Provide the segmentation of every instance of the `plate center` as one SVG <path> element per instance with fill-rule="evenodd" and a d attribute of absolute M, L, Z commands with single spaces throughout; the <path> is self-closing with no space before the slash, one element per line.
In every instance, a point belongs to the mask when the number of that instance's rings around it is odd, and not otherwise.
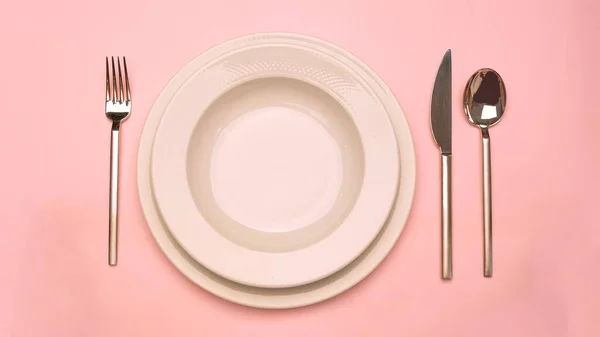
<path fill-rule="evenodd" d="M 224 213 L 243 225 L 263 232 L 284 232 L 296 230 L 314 223 L 327 214 L 335 204 L 342 184 L 343 169 L 342 156 L 336 141 L 318 121 L 297 108 L 282 105 L 261 107 L 249 111 L 230 123 L 220 134 L 213 150 L 211 161 L 211 184 L 215 200 Z"/>

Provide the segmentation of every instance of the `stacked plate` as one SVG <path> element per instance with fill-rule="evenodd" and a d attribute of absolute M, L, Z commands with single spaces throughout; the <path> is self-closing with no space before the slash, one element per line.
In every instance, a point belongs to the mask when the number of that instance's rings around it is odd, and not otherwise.
<path fill-rule="evenodd" d="M 170 261 L 188 278 L 211 293 L 236 303 L 265 308 L 286 308 L 308 305 L 334 296 L 356 284 L 370 273 L 393 247 L 404 226 L 410 210 L 415 186 L 415 157 L 409 127 L 399 106 L 381 79 L 358 60 L 337 46 L 309 37 L 290 34 L 259 34 L 231 40 L 200 55 L 179 72 L 161 93 L 147 119 L 141 140 L 138 161 L 138 182 L 140 198 L 147 221 L 157 242 Z"/>

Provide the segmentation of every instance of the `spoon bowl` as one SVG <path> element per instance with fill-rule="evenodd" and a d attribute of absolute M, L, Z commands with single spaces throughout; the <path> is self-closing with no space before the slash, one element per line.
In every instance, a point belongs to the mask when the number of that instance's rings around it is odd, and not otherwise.
<path fill-rule="evenodd" d="M 506 91 L 504 83 L 499 74 L 493 70 L 488 68 L 484 68 L 479 70 L 472 75 L 467 83 L 464 93 L 464 110 L 470 123 L 477 127 L 481 130 L 483 147 L 483 221 L 484 243 L 484 277 L 492 277 L 492 204 L 491 181 L 491 150 L 489 132 L 489 128 L 499 122 L 504 113 L 506 105 Z"/>
<path fill-rule="evenodd" d="M 496 124 L 501 118 L 504 113 L 506 104 L 506 92 L 503 80 L 497 72 L 489 68 L 485 68 L 479 70 L 472 75 L 467 83 L 464 93 L 464 110 L 469 120 L 472 124 L 481 128 L 487 128 Z"/>

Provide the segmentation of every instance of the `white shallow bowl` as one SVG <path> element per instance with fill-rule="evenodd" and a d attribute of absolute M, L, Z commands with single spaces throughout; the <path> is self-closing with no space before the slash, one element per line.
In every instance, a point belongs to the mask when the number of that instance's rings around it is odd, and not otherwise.
<path fill-rule="evenodd" d="M 222 54 L 208 62 L 182 85 L 167 105 L 155 138 L 151 173 L 155 200 L 171 233 L 190 256 L 212 271 L 232 281 L 256 287 L 285 288 L 311 283 L 337 272 L 362 253 L 383 227 L 395 200 L 399 178 L 399 157 L 395 133 L 384 105 L 363 78 L 341 59 L 312 46 L 302 46 L 282 40 L 247 45 Z"/>
<path fill-rule="evenodd" d="M 205 113 L 204 122 L 197 125 L 189 145 L 188 156 L 188 181 L 196 206 L 215 230 L 234 243 L 252 250 L 267 252 L 288 252 L 309 246 L 329 235 L 337 228 L 356 202 L 364 176 L 364 154 L 358 131 L 342 106 L 324 92 L 301 81 L 283 78 L 267 78 L 241 84 L 217 99 Z"/>
<path fill-rule="evenodd" d="M 177 74 L 161 94 L 149 115 L 142 135 L 138 158 L 138 183 L 140 200 L 149 226 L 157 242 L 170 261 L 188 278 L 211 293 L 233 302 L 245 305 L 266 308 L 286 308 L 302 306 L 318 302 L 334 296 L 356 284 L 371 272 L 383 259 L 393 246 L 403 229 L 411 207 L 415 184 L 415 163 L 414 150 L 409 128 L 399 106 L 383 82 L 362 63 L 343 50 L 331 44 L 312 38 L 291 34 L 259 34 L 229 41 L 212 49 L 198 57 Z M 378 235 L 362 254 L 341 270 L 319 281 L 296 287 L 276 289 L 257 288 L 233 282 L 214 273 L 199 263 L 184 250 L 174 238 L 161 217 L 153 198 L 150 174 L 150 166 L 153 144 L 156 131 L 167 106 L 175 94 L 188 78 L 209 61 L 224 53 L 248 44 L 283 40 L 287 42 L 316 47 L 344 60 L 356 71 L 373 90 L 384 105 L 391 119 L 397 138 L 400 159 L 400 181 L 392 213 Z M 194 158 L 194 154 L 190 151 L 190 158 Z"/>

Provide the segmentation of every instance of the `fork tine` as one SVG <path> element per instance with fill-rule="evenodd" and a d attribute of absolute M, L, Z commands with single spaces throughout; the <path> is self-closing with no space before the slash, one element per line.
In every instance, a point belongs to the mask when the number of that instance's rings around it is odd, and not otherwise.
<path fill-rule="evenodd" d="M 114 57 L 111 57 L 112 69 L 112 82 L 113 86 L 112 91 L 112 99 L 113 103 L 116 103 L 117 97 L 117 90 L 116 73 L 115 68 Z"/>
<path fill-rule="evenodd" d="M 124 90 L 122 76 L 121 66 L 119 57 L 117 57 L 118 74 L 119 80 L 119 102 L 122 103 L 124 102 Z"/>
<path fill-rule="evenodd" d="M 126 58 L 124 56 L 123 58 L 124 71 L 125 81 L 125 86 L 126 102 L 129 103 L 131 99 L 130 88 L 128 74 L 126 62 Z"/>
<path fill-rule="evenodd" d="M 106 100 L 107 102 L 111 100 L 110 95 L 110 79 L 109 68 L 109 64 L 108 57 L 106 57 Z"/>

